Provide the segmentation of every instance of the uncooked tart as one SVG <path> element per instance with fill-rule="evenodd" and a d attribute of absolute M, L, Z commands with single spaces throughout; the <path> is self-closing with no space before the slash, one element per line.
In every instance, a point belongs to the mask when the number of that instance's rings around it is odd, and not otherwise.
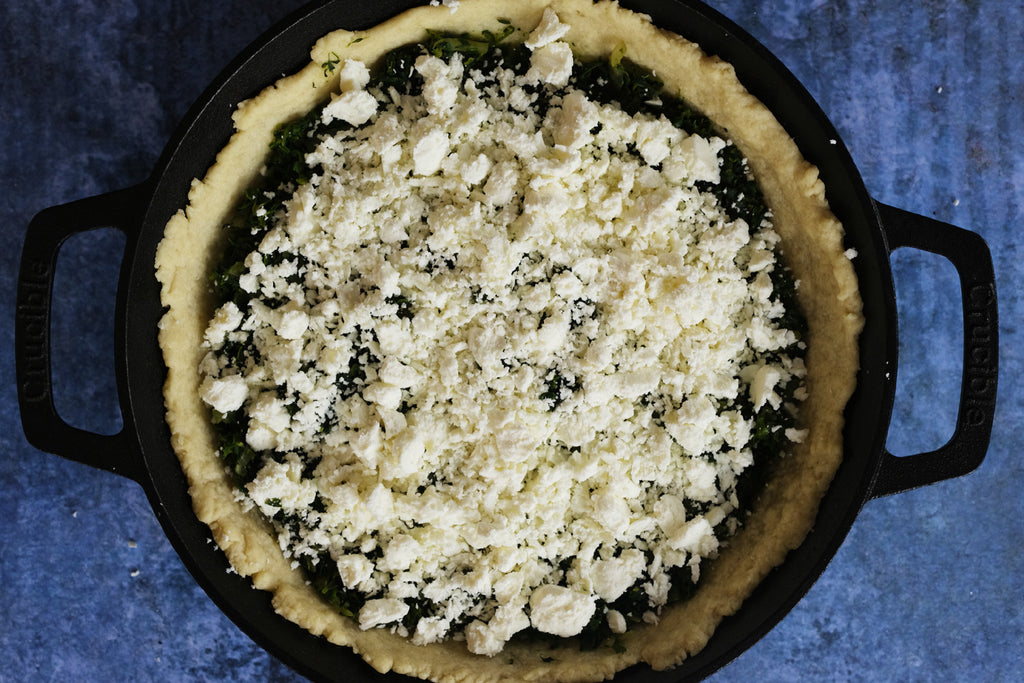
<path fill-rule="evenodd" d="M 722 618 L 735 612 L 761 581 L 807 534 L 842 456 L 843 409 L 855 386 L 861 307 L 854 270 L 818 173 L 767 108 L 743 89 L 730 65 L 613 2 L 583 0 L 467 1 L 412 9 L 367 31 L 329 33 L 314 45 L 309 65 L 237 106 L 235 133 L 167 227 L 155 261 L 166 311 L 158 333 L 168 371 L 164 395 L 173 445 L 188 479 L 195 512 L 238 572 L 271 595 L 282 617 L 361 655 L 373 668 L 437 680 L 602 680 L 639 661 L 659 670 L 673 667 L 704 647 Z M 291 187 L 290 223 L 252 251 L 247 289 L 263 289 L 264 301 L 242 313 L 211 287 L 238 207 L 261 181 L 275 130 L 312 113 L 341 133 L 311 157 L 319 174 L 359 166 L 359 150 L 345 145 L 387 113 L 385 88 L 371 104 L 360 64 L 375 72 L 384 54 L 443 35 L 506 45 L 526 42 L 530 87 L 499 86 L 519 114 L 529 114 L 536 91 L 556 92 L 537 116 L 535 141 L 502 139 L 507 158 L 489 153 L 477 135 L 462 149 L 436 123 L 468 90 L 446 86 L 442 72 L 473 70 L 465 55 L 416 63 L 427 92 L 418 93 L 420 128 L 398 129 L 398 150 L 365 152 L 368 165 L 393 167 L 436 203 L 372 207 L 401 217 L 352 239 L 337 261 L 312 277 L 314 258 L 280 272 L 277 282 L 330 284 L 292 298 L 258 275 L 281 266 L 281 240 L 311 223 L 302 212 L 333 200 L 344 217 L 344 193 L 326 191 L 330 178 L 303 178 Z M 729 385 L 701 386 L 686 358 L 644 372 L 642 350 L 657 342 L 671 348 L 657 315 L 636 313 L 640 304 L 680 308 L 687 272 L 730 248 L 741 254 L 725 260 L 751 288 L 764 287 L 756 271 L 791 274 L 804 320 L 798 361 L 776 369 L 783 344 L 747 340 L 744 359 L 759 365 Z M 696 439 L 699 405 L 724 407 L 739 392 L 757 407 L 778 402 L 779 372 L 801 386 L 797 425 L 748 512 L 700 486 L 702 478 L 721 483 L 749 440 L 749 426 L 706 427 L 710 441 Z M 629 123 L 564 83 L 566 49 L 578 63 L 628 61 L 658 76 L 666 97 L 682 101 L 715 124 L 713 136 L 668 131 L 649 113 Z M 460 575 L 428 579 L 504 596 L 447 620 L 451 633 L 404 628 L 411 577 L 428 556 L 418 540 L 441 538 L 483 564 L 462 566 Z M 566 513 L 589 513 L 578 523 L 602 540 L 550 560 L 551 574 L 536 574 L 547 545 L 527 539 L 501 554 L 503 526 L 528 527 L 507 505 L 499 517 L 479 519 L 479 509 L 543 483 L 556 499 L 565 480 Z M 724 216 L 693 191 L 680 213 L 709 216 L 710 224 L 684 240 L 664 238 L 681 191 L 663 184 L 706 187 L 719 171 L 701 163 L 727 143 L 740 151 L 770 213 L 762 227 Z M 338 527 L 334 542 L 307 529 L 287 535 L 280 490 L 294 496 L 304 468 L 320 471 L 314 527 L 342 488 L 356 497 L 345 510 L 363 526 Z M 347 562 L 341 574 L 361 583 L 375 610 L 339 610 L 320 595 L 301 566 L 312 546 L 325 558 L 353 557 L 361 546 L 368 560 Z M 686 463 L 675 483 L 659 481 L 649 453 L 586 455 L 626 423 L 664 436 L 665 452 Z M 244 404 L 251 449 L 276 454 L 241 482 L 220 457 L 223 430 L 214 425 Z M 268 343 L 255 355 L 283 357 L 290 347 L 309 387 L 275 377 L 286 365 L 254 372 L 250 350 L 247 385 L 222 350 L 243 329 Z M 626 558 L 644 557 L 653 609 L 626 629 L 614 607 L 624 588 L 609 567 L 625 572 Z M 398 534 L 392 508 L 447 490 L 449 504 L 468 489 L 479 490 L 472 524 L 454 524 L 466 512 L 447 508 L 437 523 L 407 518 Z M 691 597 L 667 604 L 650 564 L 685 563 L 699 583 Z M 662 486 L 644 508 L 608 483 L 628 471 Z M 582 195 L 599 204 L 605 232 L 564 234 L 567 214 L 588 210 Z M 385 491 L 394 519 L 371 530 L 365 514 L 370 488 Z M 515 417 L 469 428 L 484 393 Z M 613 636 L 581 647 L 577 623 L 610 623 Z M 608 169 L 630 176 L 624 200 L 609 203 Z M 541 584 L 513 590 L 499 580 L 528 566 Z M 469 234 L 460 208 L 502 235 L 501 241 Z M 486 626 L 502 607 L 519 609 L 496 640 Z M 331 358 L 299 358 L 317 328 Z M 506 148 L 537 143 L 545 163 L 529 163 Z M 306 250 L 325 263 L 337 248 L 303 237 Z M 460 346 L 440 323 L 457 319 L 469 320 Z M 393 330 L 412 328 L 420 305 L 421 348 Z M 619 152 L 595 171 L 594 141 Z M 684 488 L 706 504 L 695 509 L 677 502 Z M 332 390 L 309 399 L 330 366 Z M 346 374 L 348 359 L 359 353 L 369 368 Z M 460 436 L 447 442 L 439 436 L 442 416 Z M 712 526 L 738 531 L 702 545 Z M 373 354 L 351 349 L 355 328 Z M 632 248 L 639 283 L 624 276 Z M 631 356 L 605 342 L 613 338 L 633 344 Z M 444 177 L 465 196 L 442 194 Z M 290 426 L 305 418 L 307 442 Z M 765 256 L 778 239 L 779 264 Z M 612 137 L 623 125 L 631 144 Z M 341 375 L 358 390 L 338 390 Z M 381 139 L 380 125 L 361 147 Z M 598 246 L 589 253 L 577 250 L 587 240 Z M 367 324 L 389 317 L 367 336 Z M 590 295 L 603 285 L 606 302 Z"/>

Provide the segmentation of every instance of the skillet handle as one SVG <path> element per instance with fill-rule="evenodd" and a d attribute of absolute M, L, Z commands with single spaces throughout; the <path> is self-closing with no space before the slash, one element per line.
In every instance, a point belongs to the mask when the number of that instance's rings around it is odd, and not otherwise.
<path fill-rule="evenodd" d="M 55 265 L 60 246 L 72 235 L 101 227 L 113 227 L 127 234 L 130 243 L 139 223 L 142 196 L 141 185 L 48 208 L 37 214 L 30 223 L 23 248 L 17 288 L 15 329 L 15 357 L 18 399 L 23 429 L 28 441 L 38 449 L 140 481 L 142 463 L 133 457 L 127 426 L 114 435 L 95 434 L 69 425 L 57 413 L 54 402 L 51 368 L 50 324 Z"/>
<path fill-rule="evenodd" d="M 954 436 L 944 445 L 933 452 L 897 457 L 886 451 L 871 491 L 871 497 L 880 497 L 966 474 L 978 467 L 984 458 L 990 439 L 995 410 L 998 362 L 998 327 L 994 270 L 990 250 L 982 238 L 975 233 L 932 219 L 876 202 L 876 208 L 888 240 L 890 253 L 901 247 L 913 247 L 943 256 L 954 265 L 960 280 L 964 329 L 963 352 L 963 373 Z"/>

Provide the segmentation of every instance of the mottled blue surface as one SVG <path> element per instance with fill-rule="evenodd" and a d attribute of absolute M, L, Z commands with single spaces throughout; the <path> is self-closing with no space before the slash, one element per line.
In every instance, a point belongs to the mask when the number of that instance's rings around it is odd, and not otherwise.
<path fill-rule="evenodd" d="M 1024 469 L 1015 428 L 1024 421 L 1021 375 L 1021 226 L 1024 221 L 1024 5 L 996 0 L 953 3 L 935 0 L 767 1 L 719 0 L 711 4 L 757 37 L 795 73 L 834 122 L 875 199 L 978 231 L 993 248 L 1000 299 L 1001 381 L 996 427 L 987 459 L 977 473 L 867 504 L 828 570 L 787 618 L 755 646 L 712 678 L 717 681 L 864 680 L 1024 680 Z M 134 0 L 22 0 L 0 4 L 0 288 L 0 336 L 0 681 L 219 680 L 297 680 L 297 676 L 249 641 L 197 587 L 166 540 L 139 486 L 127 480 L 37 451 L 26 443 L 19 424 L 13 366 L 13 297 L 20 246 L 30 217 L 44 207 L 137 183 L 146 177 L 177 122 L 211 79 L 252 39 L 301 4 L 298 0 L 225 0 L 221 2 Z M 905 250 L 894 257 L 902 335 L 900 379 L 889 448 L 901 455 L 935 448 L 951 434 L 961 365 L 957 283 L 951 266 L 938 257 Z M 58 409 L 73 423 L 93 431 L 114 432 L 119 424 L 111 356 L 113 301 L 123 237 L 109 229 L 74 237 L 60 254 L 53 332 Z"/>

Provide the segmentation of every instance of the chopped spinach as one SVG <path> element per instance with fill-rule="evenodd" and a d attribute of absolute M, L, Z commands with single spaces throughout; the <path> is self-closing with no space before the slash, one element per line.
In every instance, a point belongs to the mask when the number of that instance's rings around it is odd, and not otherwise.
<path fill-rule="evenodd" d="M 553 411 L 557 408 L 574 393 L 580 389 L 579 381 L 575 376 L 563 374 L 559 369 L 551 369 L 544 378 L 544 390 L 538 398 L 547 403 L 548 411 Z"/>

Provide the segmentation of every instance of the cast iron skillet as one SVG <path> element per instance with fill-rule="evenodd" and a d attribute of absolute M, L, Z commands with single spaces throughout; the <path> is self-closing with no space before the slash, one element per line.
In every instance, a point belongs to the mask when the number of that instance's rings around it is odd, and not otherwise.
<path fill-rule="evenodd" d="M 396 680 L 399 676 L 377 674 L 347 649 L 334 646 L 274 614 L 268 595 L 227 569 L 227 561 L 193 513 L 185 481 L 169 442 L 161 391 L 165 371 L 156 336 L 162 309 L 152 263 L 166 220 L 184 204 L 191 179 L 203 176 L 232 131 L 230 114 L 237 103 L 307 63 L 310 45 L 330 29 L 366 29 L 420 0 L 385 0 L 372 3 L 323 0 L 309 4 L 264 35 L 228 66 L 188 113 L 148 180 L 139 185 L 43 210 L 30 223 L 24 246 L 17 293 L 16 358 L 19 403 L 26 437 L 37 448 L 129 477 L 142 485 L 164 530 L 191 573 L 223 611 L 255 641 L 301 673 L 316 680 Z M 866 500 L 968 473 L 980 464 L 987 448 L 994 414 L 997 367 L 997 319 L 995 285 L 990 251 L 977 234 L 872 201 L 845 147 L 821 110 L 788 70 L 750 36 L 720 14 L 693 0 L 623 0 L 622 4 L 649 14 L 656 24 L 680 34 L 733 64 L 745 86 L 768 106 L 796 140 L 805 157 L 820 168 L 831 206 L 847 230 L 847 246 L 857 249 L 856 267 L 866 316 L 857 389 L 846 411 L 845 458 L 823 502 L 813 532 L 763 583 L 736 614 L 724 620 L 705 649 L 673 671 L 657 674 L 641 664 L 621 672 L 617 680 L 694 680 L 708 675 L 739 655 L 784 617 L 825 569 Z M 933 452 L 897 458 L 884 449 L 896 383 L 897 315 L 889 256 L 898 247 L 912 247 L 940 254 L 951 261 L 960 275 L 964 329 L 964 370 L 954 436 L 945 446 Z M 124 425 L 120 433 L 104 437 L 65 424 L 54 409 L 50 371 L 49 316 L 56 255 L 62 242 L 75 233 L 109 225 L 123 231 L 127 238 L 117 297 L 115 328 L 116 372 Z"/>

